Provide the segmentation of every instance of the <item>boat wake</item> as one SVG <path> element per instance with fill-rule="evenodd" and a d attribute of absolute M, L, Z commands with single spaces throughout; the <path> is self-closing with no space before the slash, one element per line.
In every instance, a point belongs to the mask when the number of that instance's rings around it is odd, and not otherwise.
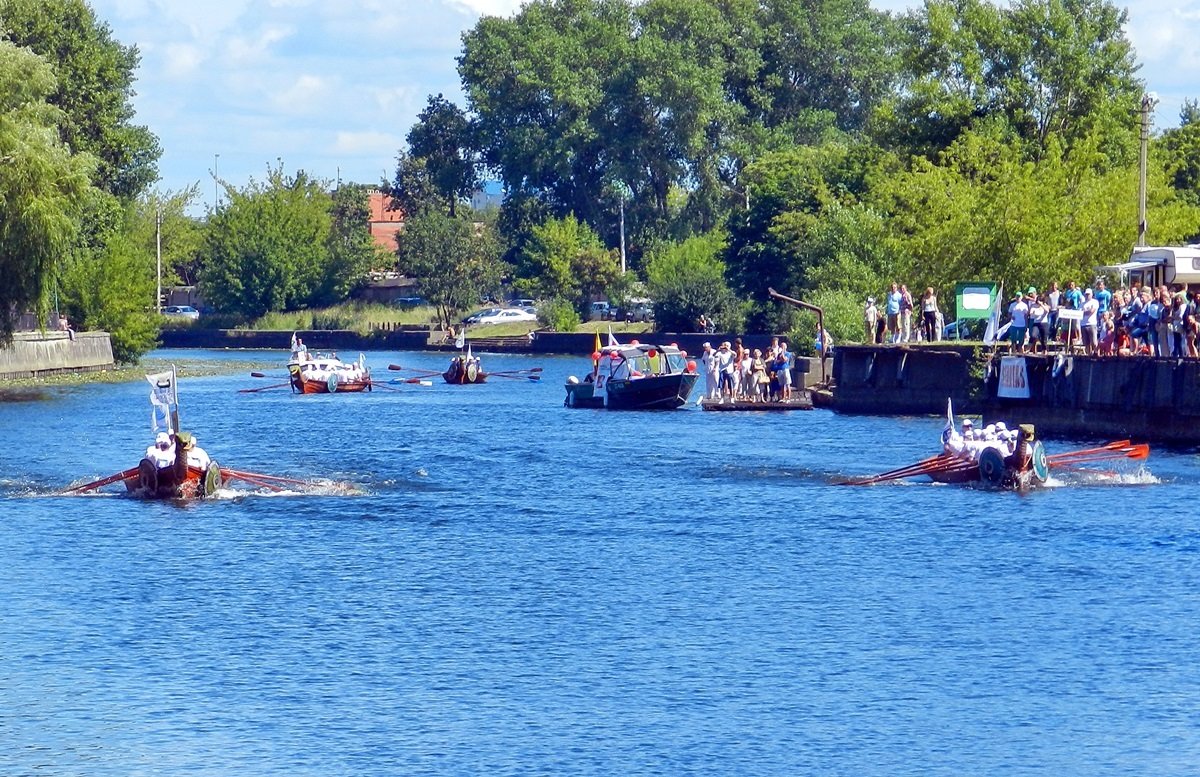
<path fill-rule="evenodd" d="M 1052 474 L 1044 485 L 1050 488 L 1085 485 L 1090 486 L 1134 486 L 1157 485 L 1163 483 L 1162 479 L 1152 473 L 1143 466 L 1135 470 L 1126 472 L 1091 470 L 1080 469 Z"/>

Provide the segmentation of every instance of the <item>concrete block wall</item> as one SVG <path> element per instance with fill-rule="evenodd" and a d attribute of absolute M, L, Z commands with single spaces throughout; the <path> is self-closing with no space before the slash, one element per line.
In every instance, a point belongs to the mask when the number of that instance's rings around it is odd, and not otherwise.
<path fill-rule="evenodd" d="M 834 353 L 835 408 L 841 412 L 872 414 L 936 414 L 945 412 L 947 399 L 953 400 L 956 410 L 963 412 L 970 411 L 979 404 L 972 391 L 969 370 L 972 353 L 970 348 L 910 348 L 902 346 L 839 346 Z"/>
<path fill-rule="evenodd" d="M 109 335 L 104 332 L 88 332 L 76 333 L 73 339 L 65 332 L 20 332 L 15 334 L 11 345 L 0 349 L 0 378 L 25 378 L 79 371 L 97 371 L 114 368 L 114 360 Z"/>

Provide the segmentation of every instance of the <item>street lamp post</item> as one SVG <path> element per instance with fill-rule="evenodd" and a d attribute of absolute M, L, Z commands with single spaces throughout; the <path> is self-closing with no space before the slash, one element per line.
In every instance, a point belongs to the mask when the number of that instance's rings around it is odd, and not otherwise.
<path fill-rule="evenodd" d="M 1137 246 L 1145 246 L 1147 230 L 1147 163 L 1151 116 L 1154 108 L 1158 102 L 1158 98 L 1155 92 L 1149 92 L 1142 97 L 1141 104 L 1141 121 L 1139 171 L 1139 209 Z"/>

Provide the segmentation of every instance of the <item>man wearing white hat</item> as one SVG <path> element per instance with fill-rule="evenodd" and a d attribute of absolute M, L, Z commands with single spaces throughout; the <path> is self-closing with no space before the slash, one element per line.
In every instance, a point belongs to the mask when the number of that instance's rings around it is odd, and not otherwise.
<path fill-rule="evenodd" d="M 151 462 L 158 469 L 172 466 L 175 459 L 175 452 L 170 435 L 166 432 L 159 432 L 156 436 L 154 444 L 146 448 L 145 459 Z"/>

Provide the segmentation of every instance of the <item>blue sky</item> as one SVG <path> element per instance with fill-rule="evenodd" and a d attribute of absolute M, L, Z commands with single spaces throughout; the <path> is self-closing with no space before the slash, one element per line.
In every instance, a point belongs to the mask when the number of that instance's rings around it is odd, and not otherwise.
<path fill-rule="evenodd" d="M 374 184 L 393 173 L 398 149 L 429 94 L 443 93 L 461 105 L 461 91 L 455 67 L 461 37 L 483 14 L 510 15 L 521 0 L 91 0 L 91 6 L 122 43 L 136 45 L 143 56 L 136 84 L 137 122 L 147 125 L 161 140 L 160 189 L 174 191 L 200 184 L 199 211 L 214 201 L 213 170 L 236 187 L 243 187 L 251 177 L 262 179 L 268 166 L 280 159 L 288 173 L 302 168 L 317 177 Z M 1140 74 L 1161 99 L 1156 116 L 1158 128 L 1176 125 L 1182 100 L 1200 94 L 1200 0 L 1144 0 L 1130 8 L 1127 32 L 1143 66 Z M 875 0 L 874 7 L 896 11 L 916 5 L 902 0 Z"/>

